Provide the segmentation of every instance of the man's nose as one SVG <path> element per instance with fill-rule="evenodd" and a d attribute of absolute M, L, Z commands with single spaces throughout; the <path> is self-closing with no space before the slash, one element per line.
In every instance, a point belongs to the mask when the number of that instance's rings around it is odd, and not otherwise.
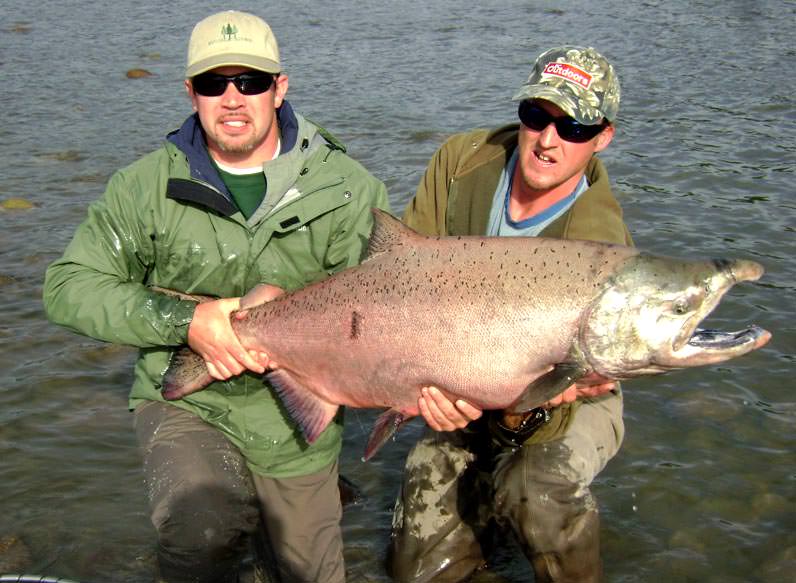
<path fill-rule="evenodd" d="M 557 130 L 554 123 L 551 121 L 547 126 L 540 131 L 538 141 L 541 146 L 546 147 L 550 147 L 556 144 L 560 138 L 558 135 Z"/>
<path fill-rule="evenodd" d="M 233 81 L 228 81 L 224 92 L 221 97 L 222 97 L 221 102 L 226 107 L 236 107 L 240 105 L 243 99 L 242 94 L 238 90 Z"/>

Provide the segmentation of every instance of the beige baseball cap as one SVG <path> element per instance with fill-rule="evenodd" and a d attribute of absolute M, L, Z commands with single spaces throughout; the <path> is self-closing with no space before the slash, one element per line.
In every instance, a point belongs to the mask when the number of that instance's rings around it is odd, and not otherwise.
<path fill-rule="evenodd" d="M 615 120 L 618 112 L 620 100 L 620 89 L 619 80 L 612 65 L 592 47 L 564 46 L 548 50 L 539 56 L 528 79 L 513 98 L 514 100 L 543 99 L 558 105 L 562 110 L 582 124 L 589 125 L 597 124 L 604 118 L 611 122 Z"/>
<path fill-rule="evenodd" d="M 276 39 L 270 27 L 263 19 L 248 13 L 236 11 L 225 11 L 210 16 L 199 22 L 193 29 L 188 46 L 186 77 L 190 78 L 214 68 L 224 66 L 243 66 L 271 73 L 281 73 L 279 53 Z"/>

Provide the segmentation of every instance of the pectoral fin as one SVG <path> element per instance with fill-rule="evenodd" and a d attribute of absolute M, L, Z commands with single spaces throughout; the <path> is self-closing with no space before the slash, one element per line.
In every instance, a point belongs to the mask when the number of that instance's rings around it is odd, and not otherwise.
<path fill-rule="evenodd" d="M 530 383 L 511 407 L 506 412 L 518 414 L 526 412 L 538 407 L 561 393 L 587 373 L 587 369 L 581 365 L 570 363 L 559 363 L 549 372 Z"/>
<path fill-rule="evenodd" d="M 389 409 L 380 415 L 377 419 L 371 432 L 362 460 L 367 461 L 372 458 L 383 445 L 394 435 L 398 428 L 410 418 L 399 411 L 394 409 Z"/>
<path fill-rule="evenodd" d="M 299 427 L 307 443 L 312 444 L 320 435 L 334 418 L 340 406 L 322 400 L 304 386 L 287 371 L 283 369 L 276 369 L 265 376 L 277 392 L 293 420 Z"/>

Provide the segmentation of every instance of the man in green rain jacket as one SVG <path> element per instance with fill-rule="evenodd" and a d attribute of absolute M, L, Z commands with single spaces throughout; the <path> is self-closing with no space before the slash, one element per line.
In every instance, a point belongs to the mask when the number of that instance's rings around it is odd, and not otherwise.
<path fill-rule="evenodd" d="M 196 112 L 159 149 L 113 175 L 102 198 L 92 204 L 63 256 L 47 269 L 44 304 L 51 321 L 100 340 L 140 347 L 130 401 L 142 450 L 153 524 L 157 528 L 159 577 L 163 581 L 236 582 L 241 552 L 249 534 L 264 528 L 267 540 L 260 549 L 284 581 L 344 581 L 340 526 L 341 508 L 337 485 L 337 460 L 341 447 L 342 419 L 338 419 L 309 447 L 260 375 L 268 364 L 267 355 L 247 353 L 230 330 L 229 313 L 240 305 L 238 298 L 262 282 L 290 291 L 359 263 L 372 225 L 372 207 L 388 208 L 385 186 L 345 154 L 342 144 L 294 111 L 285 98 L 289 80 L 281 71 L 276 40 L 266 22 L 250 14 L 229 11 L 213 15 L 195 25 L 189 45 L 186 87 Z M 160 382 L 173 348 L 187 343 L 204 358 L 217 382 L 183 399 L 166 404 L 160 396 Z M 156 292 L 155 287 L 224 298 L 201 304 Z"/>
<path fill-rule="evenodd" d="M 514 532 L 535 573 L 534 580 L 583 583 L 601 580 L 598 510 L 588 485 L 620 447 L 624 431 L 621 393 L 614 383 L 590 385 L 573 385 L 546 405 L 523 415 L 513 416 L 490 410 L 483 417 L 466 402 L 451 403 L 432 387 L 425 388 L 419 408 L 433 429 L 462 431 L 426 434 L 410 451 L 394 515 L 388 567 L 395 580 L 405 583 L 462 581 L 486 563 L 493 524 L 503 525 Z M 403 214 L 405 223 L 426 235 L 540 236 L 589 240 L 633 245 L 619 205 L 613 195 L 604 166 L 594 155 L 611 144 L 619 101 L 619 83 L 611 65 L 592 48 L 561 47 L 543 53 L 517 96 L 520 124 L 458 134 L 446 141 L 430 161 L 414 197 Z"/>

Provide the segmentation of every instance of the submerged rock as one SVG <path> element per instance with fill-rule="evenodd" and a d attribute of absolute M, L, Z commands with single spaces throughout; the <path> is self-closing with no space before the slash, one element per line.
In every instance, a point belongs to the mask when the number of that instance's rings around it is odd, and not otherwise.
<path fill-rule="evenodd" d="M 126 71 L 126 77 L 131 79 L 144 78 L 154 76 L 154 74 L 149 71 L 145 69 L 138 68 L 134 68 Z"/>
<path fill-rule="evenodd" d="M 40 158 L 62 162 L 76 162 L 81 161 L 85 158 L 83 154 L 76 150 L 65 150 L 60 152 L 54 152 L 39 154 L 38 157 Z"/>
<path fill-rule="evenodd" d="M 11 197 L 0 201 L 0 208 L 6 210 L 26 210 L 31 209 L 36 207 L 37 205 L 27 199 L 15 197 Z"/>
<path fill-rule="evenodd" d="M 0 537 L 0 573 L 5 573 L 25 570 L 32 563 L 32 557 L 29 547 L 17 536 L 12 534 Z"/>
<path fill-rule="evenodd" d="M 32 31 L 32 27 L 29 23 L 23 22 L 19 22 L 12 24 L 10 28 L 9 27 L 10 32 L 20 34 L 26 34 Z"/>

